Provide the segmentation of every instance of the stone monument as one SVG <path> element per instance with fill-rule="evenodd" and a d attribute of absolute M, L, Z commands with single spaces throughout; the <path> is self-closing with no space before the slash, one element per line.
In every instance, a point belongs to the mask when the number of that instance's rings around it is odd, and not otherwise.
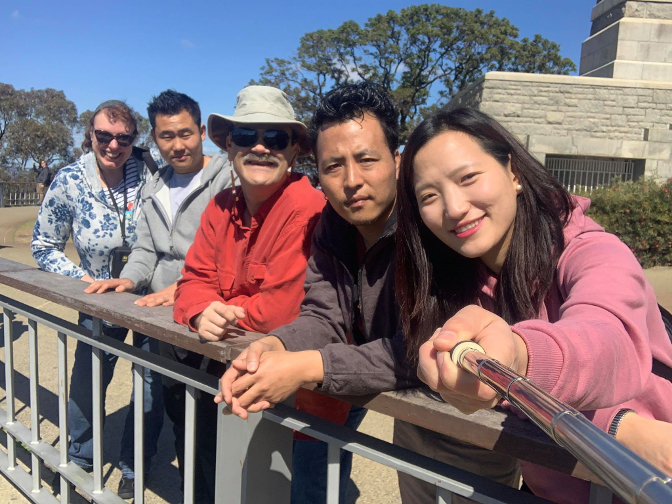
<path fill-rule="evenodd" d="M 592 26 L 590 37 L 583 43 L 579 74 L 585 76 L 672 82 L 672 0 L 600 0 L 594 8 L 591 16 Z"/>
<path fill-rule="evenodd" d="M 503 72 L 490 72 L 472 85 L 454 96 L 447 107 L 470 106 L 488 113 L 519 137 L 529 150 L 572 190 L 577 186 L 588 188 L 612 182 L 614 176 L 626 180 L 635 179 L 644 174 L 664 179 L 672 178 L 672 0 L 600 0 L 593 9 L 591 35 L 583 44 L 579 76 L 568 76 Z"/>

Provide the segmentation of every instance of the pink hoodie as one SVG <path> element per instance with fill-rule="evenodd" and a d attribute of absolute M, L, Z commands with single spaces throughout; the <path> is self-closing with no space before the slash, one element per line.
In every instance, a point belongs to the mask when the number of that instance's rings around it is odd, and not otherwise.
<path fill-rule="evenodd" d="M 512 328 L 526 342 L 529 358 L 527 377 L 560 400 L 581 411 L 605 432 L 617 411 L 622 408 L 630 408 L 647 417 L 672 422 L 672 383 L 652 374 L 652 356 L 672 368 L 672 343 L 666 332 L 654 293 L 635 257 L 626 245 L 584 214 L 591 204 L 587 198 L 575 197 L 576 207 L 564 231 L 566 245 L 556 268 L 556 282 L 546 298 L 537 319 L 517 323 Z M 588 503 L 589 483 L 530 463 L 521 462 L 524 480 L 536 495 L 561 503 Z M 491 294 L 493 282 L 488 282 L 485 292 Z"/>

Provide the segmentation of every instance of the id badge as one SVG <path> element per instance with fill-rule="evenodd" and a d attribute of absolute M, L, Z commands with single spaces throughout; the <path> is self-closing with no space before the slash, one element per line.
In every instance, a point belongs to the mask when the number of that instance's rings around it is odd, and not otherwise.
<path fill-rule="evenodd" d="M 133 213 L 133 209 L 134 205 L 133 202 L 129 202 L 131 203 L 128 203 L 127 208 L 125 212 L 125 220 L 129 222 L 132 220 Z"/>

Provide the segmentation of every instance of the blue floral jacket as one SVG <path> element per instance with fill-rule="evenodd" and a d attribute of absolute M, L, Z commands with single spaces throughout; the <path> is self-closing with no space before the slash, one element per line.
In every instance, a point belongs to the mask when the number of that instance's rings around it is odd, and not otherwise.
<path fill-rule="evenodd" d="M 33 257 L 41 269 L 80 279 L 86 274 L 97 280 L 110 278 L 110 254 L 113 249 L 122 245 L 119 218 L 114 206 L 110 203 L 100 182 L 94 153 L 87 153 L 74 163 L 60 170 L 55 177 L 46 194 L 35 224 L 31 246 Z M 146 171 L 142 159 L 134 158 L 137 163 L 140 181 L 130 220 L 126 221 L 126 233 L 127 243 L 130 247 L 136 241 L 135 231 L 141 212 L 141 189 L 146 177 Z M 79 267 L 66 257 L 64 251 L 66 242 L 71 236 L 80 258 Z M 152 151 L 152 156 L 159 166 L 165 163 L 157 152 Z"/>

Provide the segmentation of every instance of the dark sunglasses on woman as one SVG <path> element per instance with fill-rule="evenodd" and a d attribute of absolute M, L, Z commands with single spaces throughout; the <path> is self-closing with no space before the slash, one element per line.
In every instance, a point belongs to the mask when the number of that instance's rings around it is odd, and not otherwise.
<path fill-rule="evenodd" d="M 106 131 L 102 130 L 95 130 L 94 133 L 98 142 L 105 145 L 111 143 L 114 138 L 120 147 L 127 147 L 131 145 L 135 139 L 135 135 L 125 134 L 120 134 L 114 135 Z"/>
<path fill-rule="evenodd" d="M 268 148 L 274 150 L 283 150 L 288 146 L 290 139 L 290 135 L 286 132 L 282 130 L 269 129 L 264 131 L 261 135 L 261 142 Z M 234 144 L 240 147 L 250 147 L 256 145 L 259 140 L 259 132 L 253 128 L 243 127 L 237 127 L 231 131 L 231 139 Z"/>

